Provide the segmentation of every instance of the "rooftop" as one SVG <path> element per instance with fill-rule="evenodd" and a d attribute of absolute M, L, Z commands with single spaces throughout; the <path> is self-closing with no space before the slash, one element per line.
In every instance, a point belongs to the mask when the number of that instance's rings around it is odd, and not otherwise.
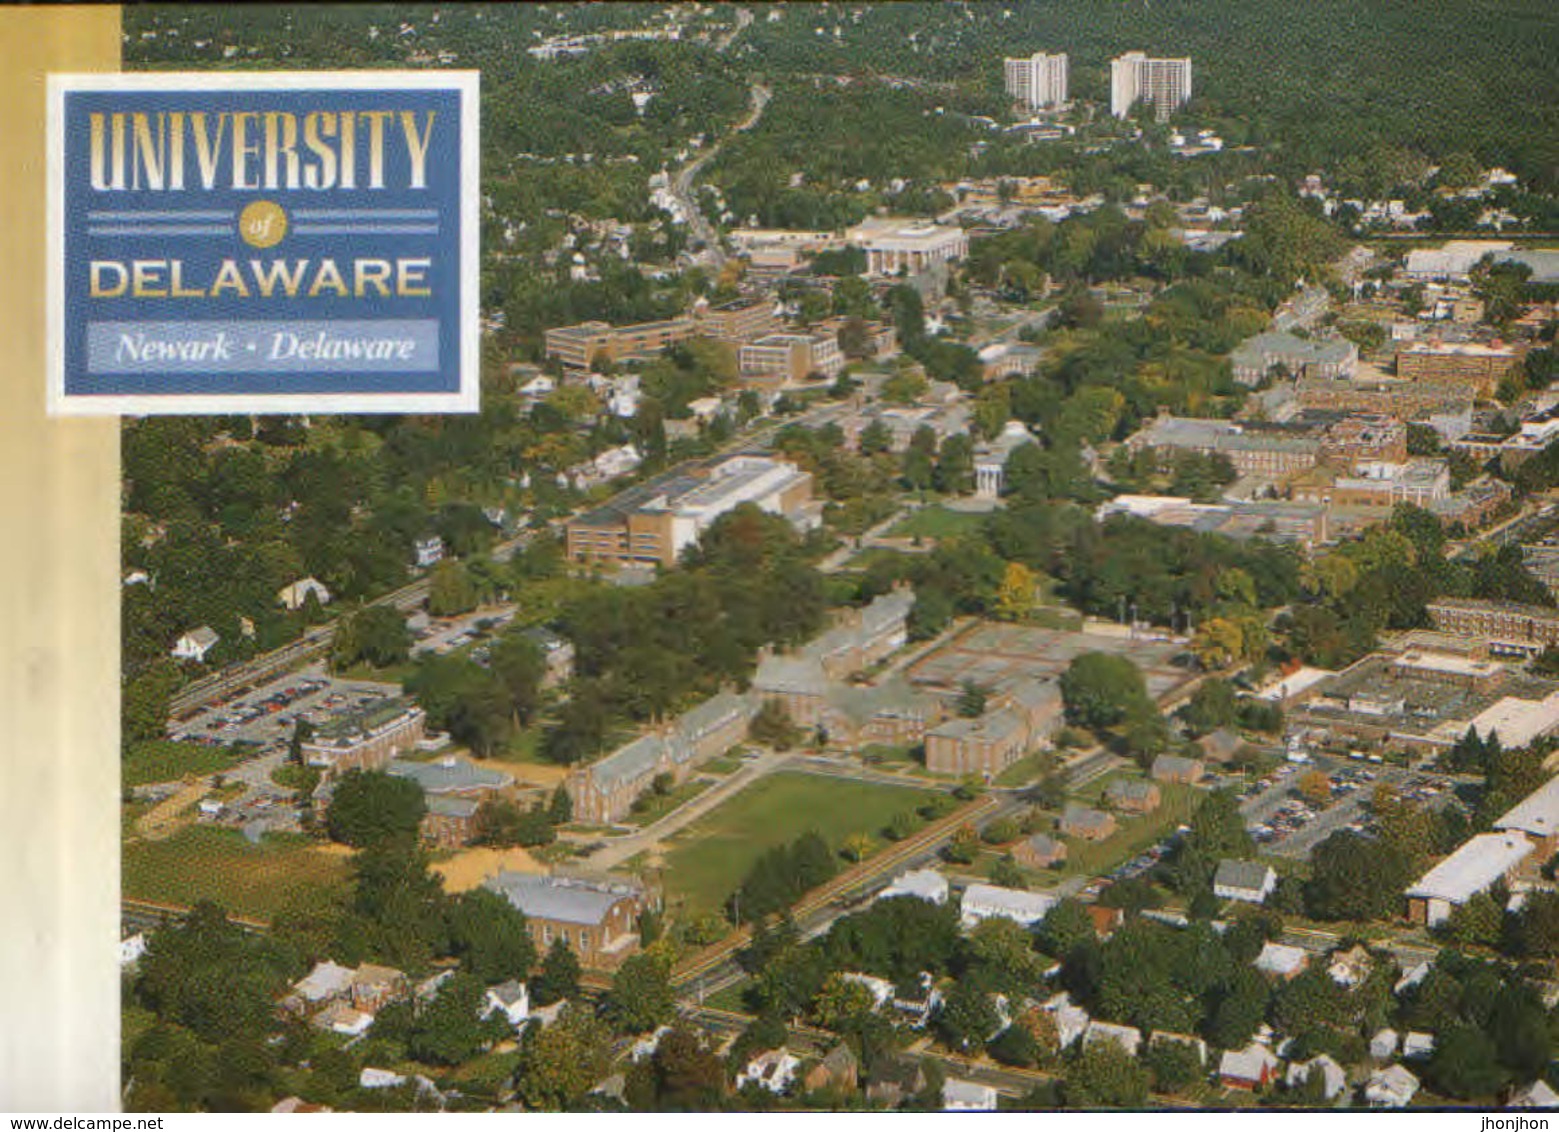
<path fill-rule="evenodd" d="M 1550 780 L 1500 817 L 1493 823 L 1496 830 L 1524 832 L 1540 838 L 1550 837 L 1559 834 L 1559 776 Z"/>
<path fill-rule="evenodd" d="M 435 761 L 419 762 L 397 759 L 391 761 L 385 768 L 387 773 L 393 776 L 412 780 L 427 794 L 456 794 L 470 791 L 499 789 L 514 783 L 513 775 L 479 767 L 467 760 L 448 755 Z"/>
<path fill-rule="evenodd" d="M 1453 903 L 1461 903 L 1477 893 L 1485 890 L 1533 852 L 1534 846 L 1521 833 L 1502 832 L 1476 835 L 1429 871 L 1407 890 L 1408 897 L 1444 900 Z"/>
<path fill-rule="evenodd" d="M 484 887 L 503 895 L 520 911 L 530 917 L 590 926 L 601 925 L 611 909 L 621 901 L 640 897 L 643 891 L 636 886 L 620 882 L 591 881 L 580 878 L 549 876 L 504 871 L 484 882 Z"/>

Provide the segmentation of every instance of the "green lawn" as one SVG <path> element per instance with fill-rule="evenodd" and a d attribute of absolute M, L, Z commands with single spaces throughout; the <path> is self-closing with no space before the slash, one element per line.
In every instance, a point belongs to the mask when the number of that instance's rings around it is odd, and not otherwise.
<path fill-rule="evenodd" d="M 666 794 L 651 797 L 645 800 L 641 808 L 636 807 L 625 820 L 629 824 L 641 827 L 648 825 L 700 794 L 713 783 L 694 778 L 682 784 Z"/>
<path fill-rule="evenodd" d="M 987 518 L 987 514 L 954 511 L 941 506 L 934 505 L 919 509 L 885 532 L 890 537 L 912 538 L 918 536 L 925 538 L 945 539 L 977 530 Z"/>
<path fill-rule="evenodd" d="M 1103 841 L 1090 843 L 1076 838 L 1068 838 L 1068 857 L 1063 871 L 1068 875 L 1099 875 L 1107 873 L 1145 848 L 1162 840 L 1177 826 L 1187 823 L 1202 795 L 1194 788 L 1179 784 L 1159 783 L 1163 801 L 1156 811 L 1143 817 L 1122 819 L 1121 815 L 1116 816 L 1121 825 L 1116 833 Z"/>
<path fill-rule="evenodd" d="M 241 752 L 231 747 L 165 740 L 149 740 L 132 744 L 124 754 L 122 761 L 122 782 L 125 787 L 178 780 L 188 775 L 202 776 L 224 771 L 237 763 Z"/>
<path fill-rule="evenodd" d="M 896 813 L 922 804 L 932 796 L 930 791 L 787 771 L 767 777 L 743 790 L 675 837 L 667 860 L 666 885 L 671 894 L 686 901 L 690 908 L 703 911 L 718 909 L 763 851 L 791 841 L 803 833 L 816 830 L 836 849 L 851 832 L 878 833 Z"/>
<path fill-rule="evenodd" d="M 1022 758 L 1000 773 L 995 780 L 996 785 L 1006 787 L 1025 785 L 1038 779 L 1054 768 L 1056 759 L 1053 750 L 1040 750 Z"/>
<path fill-rule="evenodd" d="M 744 764 L 743 760 L 735 754 L 728 754 L 710 760 L 699 767 L 699 772 L 723 776 L 731 774 L 739 770 Z"/>
<path fill-rule="evenodd" d="M 122 886 L 125 897 L 188 906 L 201 899 L 212 899 L 235 914 L 267 919 L 285 908 L 319 904 L 345 888 L 350 874 L 349 856 L 326 852 L 301 835 L 268 835 L 256 846 L 235 831 L 193 825 L 162 841 L 134 840 L 124 846 L 122 857 Z"/>

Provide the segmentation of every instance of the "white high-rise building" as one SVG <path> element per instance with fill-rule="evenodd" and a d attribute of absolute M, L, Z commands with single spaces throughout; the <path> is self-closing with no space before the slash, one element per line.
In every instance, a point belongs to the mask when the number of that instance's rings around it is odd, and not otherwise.
<path fill-rule="evenodd" d="M 1145 101 L 1152 105 L 1159 121 L 1167 119 L 1172 111 L 1190 99 L 1192 87 L 1192 67 L 1190 58 L 1165 59 L 1149 58 L 1142 52 L 1130 52 L 1111 61 L 1111 114 L 1118 118 L 1126 117 L 1135 103 Z"/>
<path fill-rule="evenodd" d="M 1007 93 L 1032 109 L 1055 109 L 1066 103 L 1068 95 L 1068 58 L 1066 54 L 1048 54 L 1041 52 L 1026 58 L 1005 58 L 1005 81 Z"/>

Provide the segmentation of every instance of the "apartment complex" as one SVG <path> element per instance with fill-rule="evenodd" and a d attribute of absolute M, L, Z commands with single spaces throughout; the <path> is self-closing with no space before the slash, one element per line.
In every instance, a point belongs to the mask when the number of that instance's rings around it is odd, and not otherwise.
<path fill-rule="evenodd" d="M 505 898 L 526 917 L 528 929 L 539 954 L 545 954 L 556 939 L 571 947 L 583 967 L 600 969 L 615 967 L 640 947 L 636 923 L 641 912 L 654 909 L 658 902 L 649 891 L 635 884 L 619 881 L 598 881 L 572 877 L 551 876 L 505 871 L 486 880 L 483 886 Z"/>
<path fill-rule="evenodd" d="M 1442 632 L 1477 638 L 1485 643 L 1490 653 L 1496 655 L 1533 655 L 1559 643 L 1559 609 L 1511 602 L 1455 598 L 1442 598 L 1428 604 L 1426 608 L 1436 629 Z"/>
<path fill-rule="evenodd" d="M 1522 347 L 1501 343 L 1448 343 L 1430 341 L 1410 343 L 1396 353 L 1397 377 L 1415 381 L 1457 384 L 1469 388 L 1480 397 L 1492 396 L 1504 376 L 1522 364 L 1525 351 Z"/>
<path fill-rule="evenodd" d="M 961 775 L 978 774 L 988 781 L 1033 750 L 1060 725 L 1063 707 L 1058 683 L 1052 680 L 1022 679 L 1013 682 L 987 705 L 987 710 L 977 718 L 953 718 L 925 733 L 926 768 L 941 773 Z"/>
<path fill-rule="evenodd" d="M 566 553 L 571 560 L 615 564 L 674 566 L 683 550 L 697 543 L 700 533 L 722 515 L 747 502 L 771 513 L 782 515 L 803 529 L 817 525 L 821 509 L 812 501 L 812 476 L 790 462 L 757 456 L 738 456 L 694 470 L 674 472 L 637 485 L 600 507 L 571 519 L 566 528 Z"/>
<path fill-rule="evenodd" d="M 1239 475 L 1283 477 L 1314 467 L 1321 453 L 1321 443 L 1313 438 L 1287 436 L 1266 431 L 1252 430 L 1233 422 L 1219 420 L 1175 417 L 1166 414 L 1157 418 L 1125 442 L 1134 451 L 1144 448 L 1173 451 L 1187 451 L 1227 457 Z"/>
<path fill-rule="evenodd" d="M 898 275 L 901 270 L 913 275 L 924 272 L 937 265 L 964 258 L 968 252 L 968 237 L 962 228 L 903 218 L 871 218 L 847 230 L 847 241 L 862 248 L 867 257 L 867 275 L 878 277 Z"/>
<path fill-rule="evenodd" d="M 1357 346 L 1345 338 L 1306 338 L 1280 331 L 1273 331 L 1257 335 L 1241 343 L 1230 355 L 1234 379 L 1244 385 L 1256 386 L 1276 367 L 1280 366 L 1290 375 L 1332 380 L 1351 378 L 1359 360 Z"/>
<path fill-rule="evenodd" d="M 764 336 L 741 347 L 739 353 L 739 366 L 743 377 L 776 380 L 785 384 L 801 383 L 815 373 L 831 379 L 842 370 L 845 360 L 834 333 L 818 333 L 802 334 L 778 333 Z"/>
<path fill-rule="evenodd" d="M 1192 86 L 1192 67 L 1190 58 L 1149 58 L 1144 52 L 1129 52 L 1111 61 L 1111 114 L 1117 118 L 1125 118 L 1136 103 L 1144 101 L 1152 106 L 1159 121 L 1167 120 L 1172 112 L 1191 98 Z"/>
<path fill-rule="evenodd" d="M 1013 98 L 1033 110 L 1058 108 L 1068 101 L 1068 58 L 1066 54 L 1049 54 L 1040 52 L 1027 57 L 1005 58 L 1004 63 L 1006 92 Z"/>
<path fill-rule="evenodd" d="M 355 713 L 337 718 L 319 729 L 310 740 L 302 744 L 302 755 L 307 765 L 322 768 L 328 775 L 336 776 L 354 769 L 380 769 L 398 754 L 413 748 L 424 735 L 425 714 L 421 708 L 397 697 L 374 701 Z"/>
<path fill-rule="evenodd" d="M 649 789 L 658 775 L 669 774 L 674 782 L 682 782 L 694 768 L 711 758 L 724 754 L 746 738 L 748 726 L 756 710 L 755 698 L 727 691 L 715 696 L 654 731 L 631 742 L 597 762 L 571 771 L 565 782 L 576 820 L 615 823 L 628 815 L 635 801 Z"/>

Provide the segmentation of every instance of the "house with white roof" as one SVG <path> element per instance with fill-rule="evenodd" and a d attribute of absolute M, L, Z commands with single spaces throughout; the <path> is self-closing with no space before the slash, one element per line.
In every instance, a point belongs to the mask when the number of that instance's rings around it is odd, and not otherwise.
<path fill-rule="evenodd" d="M 512 979 L 487 989 L 483 1014 L 484 1018 L 496 1012 L 502 1014 L 513 1027 L 518 1028 L 524 1025 L 529 1016 L 529 994 L 527 984 Z"/>
<path fill-rule="evenodd" d="M 1406 891 L 1408 919 L 1416 923 L 1435 926 L 1448 919 L 1453 909 L 1462 905 L 1473 896 L 1486 891 L 1498 881 L 1510 878 L 1521 864 L 1534 852 L 1534 844 L 1520 832 L 1507 831 L 1476 835 L 1425 874 Z"/>
<path fill-rule="evenodd" d="M 1226 1086 L 1253 1091 L 1265 1087 L 1276 1079 L 1280 1062 L 1270 1049 L 1254 1041 L 1244 1049 L 1237 1051 L 1225 1051 L 1220 1059 L 1219 1078 Z"/>
<path fill-rule="evenodd" d="M 934 869 L 908 871 L 895 877 L 891 884 L 881 892 L 880 898 L 907 896 L 918 898 L 937 905 L 944 905 L 949 897 L 950 887 L 947 878 Z"/>
<path fill-rule="evenodd" d="M 1495 831 L 1521 833 L 1536 845 L 1538 860 L 1548 860 L 1559 848 L 1559 777 L 1554 777 L 1492 823 Z M 1499 731 L 1501 741 L 1510 747 L 1504 731 Z"/>
<path fill-rule="evenodd" d="M 749 1084 L 755 1084 L 776 1095 L 784 1093 L 794 1082 L 801 1062 L 786 1049 L 781 1048 L 760 1053 L 746 1064 L 736 1079 L 736 1088 L 739 1090 Z"/>
<path fill-rule="evenodd" d="M 981 1111 L 995 1111 L 998 1103 L 998 1093 L 992 1086 L 964 1080 L 949 1078 L 944 1081 L 942 1092 L 943 1111 L 950 1112 Z"/>
<path fill-rule="evenodd" d="M 118 953 L 120 966 L 128 966 L 138 961 L 145 953 L 147 949 L 147 940 L 144 933 L 135 933 L 121 940 Z"/>
<path fill-rule="evenodd" d="M 1289 1088 L 1298 1088 L 1313 1078 L 1315 1074 L 1319 1074 L 1322 1082 L 1322 1095 L 1325 1100 L 1333 1100 L 1347 1088 L 1347 1076 L 1345 1070 L 1328 1055 L 1322 1054 L 1308 1061 L 1292 1063 L 1289 1067 L 1284 1081 Z"/>
<path fill-rule="evenodd" d="M 1432 963 L 1426 961 L 1416 965 L 1403 974 L 1393 987 L 1393 993 L 1399 996 L 1407 990 L 1417 985 L 1432 971 Z"/>
<path fill-rule="evenodd" d="M 1540 1108 L 1545 1109 L 1559 1107 L 1559 1094 L 1543 1080 L 1538 1080 L 1513 1092 L 1507 1102 L 1507 1108 Z"/>
<path fill-rule="evenodd" d="M 1308 953 L 1300 948 L 1268 942 L 1254 961 L 1254 965 L 1260 972 L 1286 980 L 1294 978 L 1307 966 L 1309 959 Z"/>
<path fill-rule="evenodd" d="M 841 980 L 863 987 L 872 997 L 874 1010 L 879 1009 L 892 1002 L 895 996 L 895 986 L 890 980 L 858 972 L 844 972 L 839 975 Z"/>
<path fill-rule="evenodd" d="M 291 612 L 301 609 L 306 603 L 311 594 L 321 606 L 331 603 L 332 595 L 326 586 L 314 577 L 310 576 L 297 580 L 277 592 L 277 601 Z"/>
<path fill-rule="evenodd" d="M 181 635 L 171 649 L 171 655 L 176 659 L 192 661 L 203 664 L 207 655 L 220 639 L 219 635 L 208 625 L 202 625 Z"/>
<path fill-rule="evenodd" d="M 1371 1107 L 1384 1108 L 1402 1108 L 1412 1101 L 1419 1088 L 1419 1082 L 1416 1076 L 1400 1065 L 1392 1065 L 1374 1073 L 1366 1084 L 1364 1092 L 1366 1101 Z"/>
<path fill-rule="evenodd" d="M 1083 1036 L 1083 1048 L 1089 1048 L 1101 1042 L 1113 1043 L 1135 1059 L 1142 1041 L 1141 1032 L 1137 1028 L 1094 1020 L 1089 1023 Z"/>
<path fill-rule="evenodd" d="M 1399 1045 L 1399 1035 L 1394 1029 L 1384 1028 L 1376 1032 L 1370 1040 L 1369 1048 L 1370 1056 L 1377 1060 L 1387 1060 L 1395 1056 Z"/>
<path fill-rule="evenodd" d="M 1091 1022 L 1091 1017 L 1085 1009 L 1074 1004 L 1067 992 L 1062 992 L 1043 1003 L 1041 1009 L 1051 1014 L 1056 1026 L 1060 1047 L 1064 1050 L 1069 1048 L 1085 1034 Z"/>
<path fill-rule="evenodd" d="M 1029 927 L 1043 919 L 1057 902 L 1056 897 L 1043 893 L 1035 893 L 985 884 L 972 884 L 964 892 L 960 903 L 961 923 L 966 928 L 971 928 L 982 921 L 994 917 L 1006 918 L 1024 927 Z"/>
<path fill-rule="evenodd" d="M 1410 1031 L 1404 1037 L 1402 1047 L 1402 1058 L 1409 1059 L 1428 1057 L 1433 1051 L 1435 1043 L 1434 1035 L 1427 1033 Z"/>

